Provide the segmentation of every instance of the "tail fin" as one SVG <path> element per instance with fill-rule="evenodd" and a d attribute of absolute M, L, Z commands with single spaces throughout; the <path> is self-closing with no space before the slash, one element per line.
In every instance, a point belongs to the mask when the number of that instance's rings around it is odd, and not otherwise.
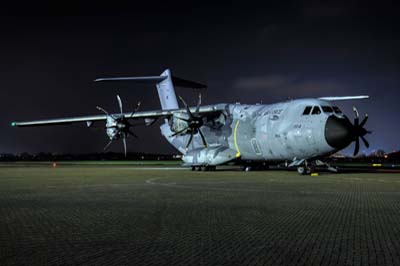
<path fill-rule="evenodd" d="M 157 87 L 159 97 L 162 109 L 165 110 L 173 109 L 177 109 L 179 108 L 174 88 L 172 81 L 172 78 L 171 73 L 169 69 L 167 69 L 159 76 L 164 77 L 166 78 L 162 80 L 163 81 L 157 83 L 156 87 Z"/>
<path fill-rule="evenodd" d="M 156 84 L 161 105 L 163 110 L 177 109 L 179 108 L 174 88 L 174 84 L 179 87 L 182 87 L 198 89 L 206 88 L 207 86 L 202 84 L 172 76 L 170 70 L 166 69 L 160 76 L 133 77 L 121 77 L 103 78 L 99 78 L 95 79 L 95 82 L 106 81 L 124 81 L 135 82 L 141 84 Z"/>

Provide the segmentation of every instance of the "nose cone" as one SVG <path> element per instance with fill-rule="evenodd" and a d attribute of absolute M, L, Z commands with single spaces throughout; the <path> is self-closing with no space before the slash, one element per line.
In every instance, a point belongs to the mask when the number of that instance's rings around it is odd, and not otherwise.
<path fill-rule="evenodd" d="M 335 116 L 330 116 L 327 120 L 325 127 L 325 138 L 328 144 L 335 149 L 340 150 L 346 147 L 354 140 L 352 132 L 353 126 L 350 121 L 346 118 L 339 118 Z"/>

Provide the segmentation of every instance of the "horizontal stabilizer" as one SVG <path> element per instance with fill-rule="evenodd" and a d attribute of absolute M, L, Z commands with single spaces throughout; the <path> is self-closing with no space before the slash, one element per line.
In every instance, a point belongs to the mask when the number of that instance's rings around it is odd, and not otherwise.
<path fill-rule="evenodd" d="M 198 89 L 202 89 L 207 88 L 207 86 L 203 84 L 187 80 L 173 76 L 172 77 L 172 81 L 175 86 L 180 87 L 187 88 Z"/>
<path fill-rule="evenodd" d="M 95 82 L 114 81 L 129 81 L 134 82 L 140 84 L 155 84 L 160 82 L 167 78 L 167 76 L 144 76 L 142 77 L 114 77 L 98 78 L 94 80 Z"/>
<path fill-rule="evenodd" d="M 143 85 L 154 85 L 159 83 L 167 78 L 167 76 L 144 76 L 140 77 L 112 77 L 98 78 L 93 81 L 98 82 L 102 82 L 107 81 L 105 82 L 114 81 L 124 81 L 131 82 Z M 207 87 L 206 85 L 195 82 L 172 76 L 172 82 L 174 86 L 179 87 L 198 89 L 208 88 Z"/>
<path fill-rule="evenodd" d="M 318 98 L 319 100 L 332 101 L 339 101 L 350 100 L 354 100 L 369 99 L 369 96 L 367 95 L 361 95 L 359 96 L 340 96 L 326 97 L 322 97 Z"/>

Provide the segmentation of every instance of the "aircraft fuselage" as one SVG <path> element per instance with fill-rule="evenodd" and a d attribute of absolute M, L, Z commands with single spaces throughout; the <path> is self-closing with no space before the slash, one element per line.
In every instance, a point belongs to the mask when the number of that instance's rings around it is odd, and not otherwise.
<path fill-rule="evenodd" d="M 225 124 L 217 129 L 205 124 L 202 129 L 210 146 L 206 149 L 202 146 L 198 136 L 195 136 L 190 152 L 186 154 L 183 143 L 186 143 L 187 136 L 181 136 L 169 140 L 172 144 L 185 154 L 183 158 L 187 164 L 198 165 L 204 164 L 215 165 L 219 164 L 222 159 L 217 157 L 220 152 L 225 159 L 233 157 L 248 161 L 292 161 L 298 159 L 315 158 L 331 154 L 349 145 L 351 141 L 346 140 L 339 145 L 332 145 L 332 140 L 327 139 L 328 122 L 329 118 L 343 122 L 348 120 L 336 106 L 336 112 L 330 102 L 314 99 L 301 99 L 268 105 L 256 104 L 257 105 L 225 104 Z M 231 153 L 225 153 L 227 147 Z"/>

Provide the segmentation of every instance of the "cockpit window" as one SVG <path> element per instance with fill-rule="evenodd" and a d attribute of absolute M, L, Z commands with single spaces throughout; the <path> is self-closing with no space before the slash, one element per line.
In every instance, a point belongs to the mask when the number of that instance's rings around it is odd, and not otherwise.
<path fill-rule="evenodd" d="M 342 114 L 342 112 L 337 106 L 333 106 L 333 109 L 336 114 Z"/>
<path fill-rule="evenodd" d="M 312 113 L 312 115 L 317 115 L 321 114 L 321 110 L 318 106 L 314 106 Z"/>
<path fill-rule="evenodd" d="M 322 109 L 324 113 L 332 113 L 335 111 L 331 108 L 333 107 L 327 106 L 322 106 Z"/>
<path fill-rule="evenodd" d="M 309 106 L 305 107 L 303 114 L 304 115 L 309 115 L 311 111 L 312 107 L 313 106 Z"/>

